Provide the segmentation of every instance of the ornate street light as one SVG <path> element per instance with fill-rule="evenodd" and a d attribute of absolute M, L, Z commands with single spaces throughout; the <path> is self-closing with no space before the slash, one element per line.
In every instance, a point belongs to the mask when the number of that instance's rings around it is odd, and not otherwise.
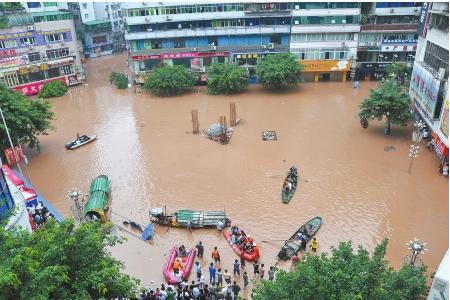
<path fill-rule="evenodd" d="M 74 203 L 75 205 L 71 207 L 71 209 L 76 220 L 80 223 L 84 220 L 84 204 L 87 195 L 84 195 L 82 192 L 75 188 L 72 188 L 67 194 L 66 198 L 70 199 L 75 202 Z"/>
<path fill-rule="evenodd" d="M 414 238 L 414 241 L 409 241 L 406 245 L 411 252 L 412 253 L 404 257 L 404 263 L 413 266 L 417 266 L 415 267 L 422 265 L 422 261 L 421 260 L 418 256 L 420 254 L 424 254 L 426 250 L 427 251 L 430 251 L 424 247 L 428 244 L 424 242 L 423 242 L 416 238 Z"/>
<path fill-rule="evenodd" d="M 411 170 L 414 158 L 416 158 L 418 156 L 419 146 L 417 145 L 411 145 L 410 148 L 409 153 L 409 157 L 411 158 L 408 171 L 408 174 L 411 174 Z"/>

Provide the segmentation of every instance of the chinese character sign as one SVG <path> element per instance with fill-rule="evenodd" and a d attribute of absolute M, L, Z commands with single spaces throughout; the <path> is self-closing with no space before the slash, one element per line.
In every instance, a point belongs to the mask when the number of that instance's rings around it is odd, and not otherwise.
<path fill-rule="evenodd" d="M 430 119 L 434 119 L 434 114 L 436 107 L 439 89 L 440 87 L 440 81 L 437 79 L 429 72 L 421 66 L 415 63 L 412 74 L 411 79 L 410 91 Z"/>
<path fill-rule="evenodd" d="M 448 138 L 449 128 L 449 99 L 447 98 L 444 104 L 443 109 L 443 110 L 440 122 L 440 128 L 443 134 Z"/>
<path fill-rule="evenodd" d="M 14 165 L 17 163 L 16 154 L 19 161 L 20 162 L 24 159 L 24 155 L 20 146 L 17 146 L 13 148 L 8 148 L 4 150 L 5 156 L 9 165 Z"/>

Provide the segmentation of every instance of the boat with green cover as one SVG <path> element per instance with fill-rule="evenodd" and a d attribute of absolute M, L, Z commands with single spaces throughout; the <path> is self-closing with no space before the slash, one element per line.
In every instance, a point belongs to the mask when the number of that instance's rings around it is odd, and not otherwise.
<path fill-rule="evenodd" d="M 283 203 L 289 203 L 293 197 L 296 191 L 298 181 L 298 177 L 297 170 L 295 166 L 291 166 L 289 173 L 286 178 L 283 184 L 281 196 L 281 199 Z"/>
<path fill-rule="evenodd" d="M 197 228 L 208 227 L 216 227 L 220 221 L 224 226 L 229 226 L 230 222 L 226 215 L 226 211 L 201 211 L 191 210 L 185 209 L 179 210 L 172 215 L 168 215 L 166 212 L 166 207 L 156 208 L 151 209 L 149 213 L 152 222 L 162 225 L 172 226 L 177 227 Z"/>
<path fill-rule="evenodd" d="M 110 181 L 106 175 L 100 175 L 91 182 L 89 194 L 89 199 L 85 207 L 85 215 L 87 219 L 94 220 L 100 220 L 104 222 L 108 219 L 107 215 L 108 207 L 108 202 L 110 190 Z"/>

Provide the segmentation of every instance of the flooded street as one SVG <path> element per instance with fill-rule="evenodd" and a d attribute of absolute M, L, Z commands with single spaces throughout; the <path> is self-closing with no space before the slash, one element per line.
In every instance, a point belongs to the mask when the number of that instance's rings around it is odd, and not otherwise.
<path fill-rule="evenodd" d="M 394 127 L 390 137 L 383 136 L 383 122 L 371 122 L 368 129 L 362 129 L 357 118 L 358 105 L 377 83 L 362 81 L 360 90 L 351 89 L 351 83 L 304 83 L 295 91 L 277 94 L 264 91 L 261 86 L 251 86 L 247 92 L 236 96 L 208 96 L 202 88 L 195 88 L 191 94 L 170 98 L 157 98 L 145 93 L 136 95 L 133 89 L 119 90 L 109 84 L 108 78 L 111 71 L 125 71 L 126 55 L 100 58 L 86 63 L 88 85 L 71 88 L 66 96 L 51 100 L 56 115 L 55 130 L 50 135 L 41 137 L 41 153 L 33 153 L 30 169 L 33 185 L 62 215 L 71 216 L 71 202 L 65 196 L 73 186 L 87 192 L 91 179 L 103 173 L 111 179 L 112 211 L 145 225 L 149 222 L 148 212 L 149 208 L 166 206 L 169 212 L 184 208 L 204 210 L 225 209 L 233 224 L 241 227 L 261 245 L 261 262 L 270 266 L 283 242 L 275 240 L 286 240 L 304 223 L 318 214 L 325 220 L 317 236 L 321 251 L 329 251 L 329 247 L 347 239 L 371 249 L 386 236 L 390 239 L 388 259 L 398 268 L 408 251 L 404 243 L 417 236 L 427 242 L 429 251 L 420 257 L 434 271 L 448 248 L 448 181 L 438 175 L 438 159 L 422 144 L 409 177 L 408 172 L 411 129 Z M 155 238 L 149 245 L 129 235 L 128 242 L 112 249 L 114 255 L 126 263 L 126 272 L 140 279 L 145 287 L 152 279 L 157 284 L 163 281 L 162 269 L 172 245 L 184 243 L 188 249 L 200 240 L 205 244 L 205 258 L 209 258 L 213 246 L 218 245 L 224 268 L 231 270 L 235 254 L 223 237 L 214 230 L 188 230 L 157 227 Z M 190 109 L 198 109 L 200 128 L 205 129 L 222 115 L 229 117 L 229 102 L 236 102 L 237 118 L 243 119 L 235 130 L 230 144 L 224 146 L 192 133 Z M 298 167 L 301 181 L 292 201 L 287 205 L 281 203 L 280 196 L 284 175 L 293 163 Z M 64 144 L 75 137 L 77 133 L 98 135 L 98 140 L 75 151 L 64 150 Z M 278 141 L 262 141 L 260 133 L 265 130 L 277 131 Z M 203 261 L 203 271 L 206 275 L 209 259 Z M 121 225 L 122 221 L 116 214 L 112 219 Z M 389 146 L 395 147 L 390 151 L 384 151 Z"/>

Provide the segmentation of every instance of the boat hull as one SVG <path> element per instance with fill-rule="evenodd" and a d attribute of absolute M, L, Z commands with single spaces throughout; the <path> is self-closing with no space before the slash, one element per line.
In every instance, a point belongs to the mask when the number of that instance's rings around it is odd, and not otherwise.
<path fill-rule="evenodd" d="M 96 140 L 97 136 L 98 135 L 92 135 L 94 136 L 89 136 L 88 135 L 89 139 L 80 143 L 76 143 L 77 140 L 74 140 L 66 144 L 65 143 L 65 148 L 69 150 L 73 150 L 90 143 L 95 140 Z"/>
<path fill-rule="evenodd" d="M 177 257 L 177 251 L 178 247 L 174 246 L 171 250 L 170 254 L 166 263 L 164 267 L 163 272 L 164 277 L 168 284 L 175 285 L 177 284 L 177 280 L 174 274 L 172 267 L 174 262 Z M 195 257 L 197 252 L 196 248 L 192 248 L 189 252 L 184 263 L 184 267 L 182 271 L 182 279 L 184 280 L 188 278 L 194 262 Z"/>
<path fill-rule="evenodd" d="M 240 257 L 243 255 L 244 259 L 248 261 L 256 261 L 259 259 L 259 255 L 253 251 L 249 253 L 244 251 L 237 245 L 232 243 L 231 236 L 231 231 L 227 230 L 223 230 L 223 235 L 236 254 Z"/>
<path fill-rule="evenodd" d="M 283 184 L 281 195 L 281 199 L 283 203 L 289 203 L 293 197 L 296 191 L 298 183 L 298 176 L 296 176 L 294 180 L 294 184 L 292 189 L 288 192 L 285 192 L 285 184 Z M 290 175 L 291 174 L 288 174 L 285 181 L 284 182 L 289 179 Z"/>

